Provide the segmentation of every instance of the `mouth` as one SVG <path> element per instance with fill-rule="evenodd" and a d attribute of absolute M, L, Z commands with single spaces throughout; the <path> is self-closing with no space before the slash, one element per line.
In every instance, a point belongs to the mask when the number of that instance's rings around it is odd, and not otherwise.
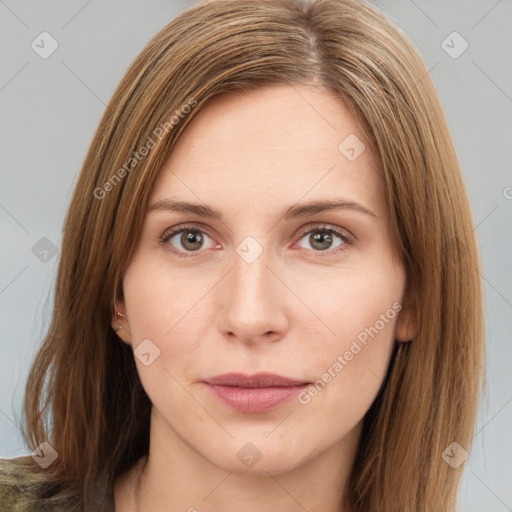
<path fill-rule="evenodd" d="M 251 413 L 260 413 L 267 412 L 282 406 L 294 398 L 311 383 L 306 381 L 268 373 L 263 373 L 252 375 L 246 375 L 238 373 L 230 373 L 207 379 L 203 381 L 210 391 L 222 404 L 240 412 Z"/>

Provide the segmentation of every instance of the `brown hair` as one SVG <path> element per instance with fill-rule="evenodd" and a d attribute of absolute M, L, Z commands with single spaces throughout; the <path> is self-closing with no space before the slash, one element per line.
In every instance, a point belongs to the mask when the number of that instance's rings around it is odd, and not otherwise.
<path fill-rule="evenodd" d="M 100 477 L 109 485 L 149 450 L 150 401 L 140 383 L 131 348 L 119 340 L 111 327 L 113 296 L 122 294 L 120 283 L 138 241 L 149 195 L 162 166 L 184 129 L 204 105 L 216 95 L 274 84 L 304 84 L 324 87 L 343 98 L 369 129 L 380 158 L 388 196 L 392 236 L 407 271 L 408 297 L 415 297 L 419 335 L 410 343 L 400 343 L 381 391 L 366 416 L 358 453 L 346 490 L 347 507 L 352 511 L 413 512 L 454 511 L 462 466 L 454 469 L 442 459 L 442 452 L 455 441 L 469 453 L 484 373 L 483 301 L 479 257 L 468 199 L 450 133 L 433 83 L 417 50 L 398 28 L 376 9 L 358 0 L 213 0 L 192 6 L 156 34 L 130 66 L 106 108 L 83 165 L 65 222 L 51 325 L 30 371 L 24 402 L 24 437 L 31 450 L 46 440 L 58 451 L 58 459 L 42 474 L 48 500 L 67 496 L 75 505 L 73 510 L 88 510 L 90 492 Z M 151 148 L 143 157 L 138 150 L 144 146 Z"/>

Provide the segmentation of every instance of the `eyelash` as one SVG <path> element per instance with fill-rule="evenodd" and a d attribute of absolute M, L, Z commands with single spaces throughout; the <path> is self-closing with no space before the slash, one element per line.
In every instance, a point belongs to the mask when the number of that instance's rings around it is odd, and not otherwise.
<path fill-rule="evenodd" d="M 345 231 L 330 226 L 318 225 L 311 228 L 305 229 L 300 232 L 300 240 L 307 234 L 315 232 L 326 234 L 332 234 L 338 236 L 344 243 L 340 246 L 334 249 L 329 249 L 321 251 L 314 251 L 315 256 L 327 256 L 344 251 L 347 245 L 351 245 L 355 242 L 355 237 Z M 175 235 L 185 232 L 200 233 L 205 234 L 212 238 L 206 229 L 200 229 L 194 225 L 183 225 L 168 230 L 161 235 L 159 239 L 160 244 L 164 245 Z M 202 251 L 188 251 L 184 254 L 171 248 L 170 252 L 179 257 L 194 257 Z"/>

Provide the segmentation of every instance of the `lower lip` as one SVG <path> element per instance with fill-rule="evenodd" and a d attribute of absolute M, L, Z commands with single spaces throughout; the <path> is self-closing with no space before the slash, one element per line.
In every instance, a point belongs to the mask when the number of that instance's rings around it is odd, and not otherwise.
<path fill-rule="evenodd" d="M 307 388 L 309 384 L 286 386 L 280 386 L 260 388 L 248 388 L 218 385 L 206 384 L 209 388 L 221 402 L 238 411 L 250 413 L 257 413 L 266 412 L 275 409 L 296 397 L 303 390 Z"/>

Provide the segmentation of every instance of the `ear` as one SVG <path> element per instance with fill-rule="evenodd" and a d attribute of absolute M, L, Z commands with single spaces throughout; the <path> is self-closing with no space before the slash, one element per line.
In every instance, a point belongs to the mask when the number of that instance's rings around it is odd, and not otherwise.
<path fill-rule="evenodd" d="M 418 320 L 417 297 L 415 292 L 409 289 L 404 295 L 402 303 L 402 308 L 399 313 L 395 329 L 395 339 L 399 342 L 408 342 L 413 340 L 417 336 L 418 328 Z"/>
<path fill-rule="evenodd" d="M 124 342 L 131 345 L 131 336 L 128 319 L 126 312 L 125 304 L 123 299 L 117 299 L 115 304 L 117 311 L 113 313 L 111 321 L 111 325 L 114 330 L 119 338 Z"/>

